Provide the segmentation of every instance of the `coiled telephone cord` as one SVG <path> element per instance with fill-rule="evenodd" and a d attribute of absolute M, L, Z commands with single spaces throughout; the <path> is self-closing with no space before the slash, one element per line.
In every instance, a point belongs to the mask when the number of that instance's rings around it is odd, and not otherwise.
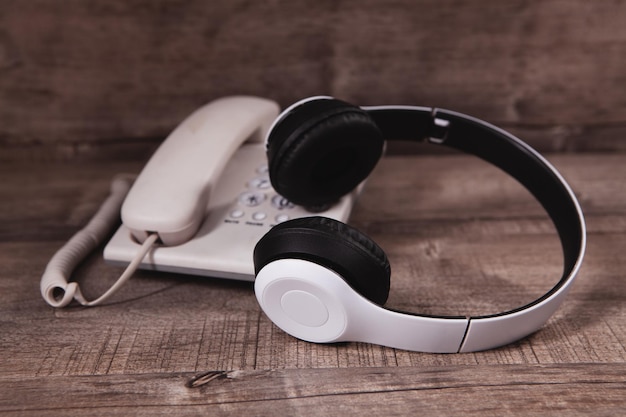
<path fill-rule="evenodd" d="M 44 300 L 54 307 L 65 307 L 74 299 L 84 306 L 94 306 L 102 303 L 117 291 L 135 272 L 143 259 L 153 247 L 159 237 L 156 233 L 150 234 L 140 248 L 132 261 L 117 280 L 103 295 L 92 301 L 85 299 L 77 283 L 68 281 L 74 270 L 92 251 L 96 249 L 111 232 L 112 228 L 118 223 L 122 204 L 132 184 L 132 179 L 128 176 L 119 176 L 112 181 L 111 188 L 111 193 L 87 225 L 73 236 L 67 243 L 56 252 L 49 262 L 42 276 L 40 288 Z"/>

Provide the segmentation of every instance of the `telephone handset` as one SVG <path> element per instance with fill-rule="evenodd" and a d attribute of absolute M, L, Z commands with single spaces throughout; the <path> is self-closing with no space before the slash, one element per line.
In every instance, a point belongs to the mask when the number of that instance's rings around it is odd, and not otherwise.
<path fill-rule="evenodd" d="M 279 113 L 279 106 L 271 100 L 248 96 L 233 96 L 215 100 L 197 110 L 184 120 L 162 143 L 133 183 L 128 177 L 117 178 L 112 185 L 112 193 L 92 220 L 52 257 L 42 277 L 41 292 L 44 299 L 54 307 L 65 307 L 74 299 L 85 305 L 98 305 L 115 292 L 138 268 L 253 281 L 254 273 L 252 254 L 255 244 L 274 225 L 289 219 L 312 215 L 306 209 L 292 204 L 272 190 L 267 171 L 264 137 Z M 104 295 L 93 301 L 87 301 L 81 294 L 77 284 L 68 281 L 74 268 L 105 239 L 118 220 L 121 212 L 122 224 L 104 249 L 104 258 L 108 263 L 128 267 L 117 282 Z M 358 189 L 321 214 L 342 221 L 347 221 Z"/>
<path fill-rule="evenodd" d="M 136 239 L 142 241 L 151 233 L 157 233 L 161 242 L 167 246 L 178 245 L 190 239 L 200 226 L 209 198 L 224 167 L 238 148 L 245 142 L 263 142 L 265 133 L 278 115 L 279 107 L 274 101 L 253 97 L 227 97 L 215 101 L 197 110 L 179 125 L 161 145 L 137 178 L 121 209 L 122 222 L 129 228 Z"/>

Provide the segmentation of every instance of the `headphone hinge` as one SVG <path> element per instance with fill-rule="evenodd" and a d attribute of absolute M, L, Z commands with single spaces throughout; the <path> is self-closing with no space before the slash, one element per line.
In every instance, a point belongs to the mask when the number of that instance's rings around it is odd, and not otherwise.
<path fill-rule="evenodd" d="M 425 140 L 430 143 L 437 144 L 443 144 L 447 138 L 450 125 L 450 120 L 444 119 L 437 117 L 437 110 L 439 109 L 434 108 L 431 113 L 432 120 L 432 124 L 429 126 L 429 130 Z"/>

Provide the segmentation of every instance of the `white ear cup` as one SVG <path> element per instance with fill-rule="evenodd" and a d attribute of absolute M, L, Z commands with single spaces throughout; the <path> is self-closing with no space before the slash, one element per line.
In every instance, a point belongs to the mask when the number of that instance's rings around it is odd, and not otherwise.
<path fill-rule="evenodd" d="M 455 353 L 459 351 L 469 322 L 468 318 L 443 318 L 419 316 L 388 310 L 373 303 L 354 291 L 337 273 L 313 262 L 297 259 L 280 259 L 269 263 L 258 272 L 255 282 L 255 293 L 261 307 L 271 321 L 284 331 L 297 338 L 311 342 L 324 343 L 344 341 L 365 342 L 403 349 L 426 352 Z"/>
<path fill-rule="evenodd" d="M 261 307 L 271 321 L 284 331 L 297 338 L 312 342 L 323 343 L 338 341 L 346 330 L 348 321 L 342 298 L 346 294 L 341 284 L 345 284 L 337 274 L 330 270 L 312 262 L 296 259 L 282 259 L 270 263 L 261 269 L 257 275 L 255 282 L 255 293 Z"/>

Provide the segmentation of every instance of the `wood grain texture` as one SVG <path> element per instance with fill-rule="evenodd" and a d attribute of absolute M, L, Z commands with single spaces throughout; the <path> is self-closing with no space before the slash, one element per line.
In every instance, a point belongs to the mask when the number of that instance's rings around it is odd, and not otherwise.
<path fill-rule="evenodd" d="M 560 151 L 595 150 L 624 150 L 626 123 L 626 4 L 622 1 L 470 1 L 403 0 L 387 2 L 373 0 L 229 2 L 150 0 L 99 0 L 93 1 L 5 0 L 0 3 L 0 141 L 3 160 L 38 160 L 123 155 L 126 145 L 130 154 L 163 138 L 180 120 L 200 105 L 223 95 L 248 94 L 270 97 L 285 105 L 308 95 L 332 94 L 359 104 L 414 104 L 438 106 L 472 114 L 516 131 L 541 150 Z"/>
<path fill-rule="evenodd" d="M 518 343 L 490 351 L 465 354 L 422 354 L 361 343 L 319 345 L 298 341 L 278 330 L 260 311 L 249 283 L 140 271 L 105 307 L 53 310 L 39 296 L 39 278 L 53 252 L 89 219 L 107 193 L 110 179 L 118 172 L 138 172 L 142 163 L 76 164 L 5 164 L 0 167 L 0 357 L 0 412 L 4 415 L 189 415 L 193 414 L 318 415 L 339 411 L 346 415 L 369 413 L 399 415 L 421 411 L 429 415 L 577 415 L 622 416 L 626 407 L 626 283 L 623 279 L 626 226 L 626 155 L 553 155 L 549 157 L 574 187 L 586 214 L 589 234 L 587 257 L 578 279 L 563 306 L 544 328 Z M 393 272 L 390 306 L 411 311 L 446 314 L 493 311 L 529 301 L 547 289 L 560 273 L 560 252 L 553 228 L 540 208 L 520 186 L 482 162 L 462 155 L 386 157 L 370 178 L 350 222 L 375 238 L 388 253 Z M 74 274 L 89 298 L 103 292 L 121 271 L 104 263 L 96 252 Z"/>
<path fill-rule="evenodd" d="M 432 416 L 467 415 L 532 416 L 540 414 L 582 416 L 617 416 L 624 412 L 625 365 L 597 365 L 545 366 L 533 365 L 445 366 L 410 368 L 366 368 L 326 370 L 322 369 L 210 372 L 203 376 L 184 373 L 172 373 L 89 377 L 5 378 L 17 393 L 33 394 L 33 401 L 23 406 L 5 391 L 0 391 L 0 409 L 4 415 L 25 415 L 29 413 L 40 415 L 118 415 L 132 411 L 132 415 L 244 415 L 267 416 L 285 415 L 294 416 L 356 415 L 364 412 L 389 416 L 420 414 Z M 65 403 L 56 395 L 60 386 L 64 387 Z M 199 381 L 197 386 L 190 387 L 190 381 Z"/>

